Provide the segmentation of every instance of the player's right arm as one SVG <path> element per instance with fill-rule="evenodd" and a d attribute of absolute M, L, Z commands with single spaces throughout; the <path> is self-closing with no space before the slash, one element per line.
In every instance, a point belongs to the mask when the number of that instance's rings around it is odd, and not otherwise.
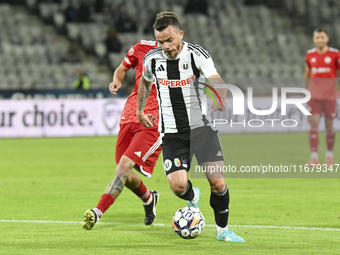
<path fill-rule="evenodd" d="M 140 123 L 145 127 L 152 127 L 155 123 L 155 117 L 151 115 L 146 115 L 144 114 L 144 110 L 148 96 L 150 95 L 152 87 L 152 82 L 154 78 L 154 76 L 151 70 L 150 63 L 151 65 L 150 60 L 148 62 L 148 59 L 144 58 L 143 65 L 143 70 L 142 74 L 138 88 L 137 107 L 137 110 L 136 115 Z"/>
<path fill-rule="evenodd" d="M 306 65 L 304 74 L 305 82 L 305 88 L 308 89 L 309 87 L 311 75 L 311 69 L 310 67 Z"/>
<path fill-rule="evenodd" d="M 115 70 L 113 77 L 113 82 L 111 82 L 109 87 L 110 93 L 115 95 L 117 91 L 121 88 L 121 84 L 124 79 L 125 75 L 130 68 L 125 67 L 122 63 L 121 63 L 119 67 Z"/>
<path fill-rule="evenodd" d="M 151 115 L 146 115 L 144 114 L 144 110 L 147 99 L 151 92 L 152 85 L 152 81 L 149 81 L 145 79 L 142 74 L 140 81 L 138 89 L 137 109 L 137 114 L 136 112 L 137 117 L 141 124 L 145 127 L 152 127 L 155 123 L 155 117 Z"/>
<path fill-rule="evenodd" d="M 121 88 L 121 84 L 124 79 L 125 75 L 129 69 L 134 68 L 136 67 L 138 60 L 138 55 L 140 42 L 131 47 L 126 55 L 120 65 L 115 71 L 113 77 L 113 82 L 110 83 L 109 89 L 111 93 L 115 95 L 117 91 Z"/>

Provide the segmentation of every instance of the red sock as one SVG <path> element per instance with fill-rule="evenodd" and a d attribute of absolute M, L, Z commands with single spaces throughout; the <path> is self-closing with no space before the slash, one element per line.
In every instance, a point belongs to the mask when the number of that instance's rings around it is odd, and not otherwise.
<path fill-rule="evenodd" d="M 115 199 L 114 197 L 106 193 L 104 193 L 101 197 L 101 198 L 97 206 L 95 207 L 98 208 L 102 213 L 106 213 L 104 212 L 114 203 Z M 99 217 L 101 217 L 100 214 Z"/>
<path fill-rule="evenodd" d="M 142 181 L 141 180 L 140 186 L 136 189 L 131 191 L 134 193 L 144 202 L 147 202 L 150 198 L 151 195 L 149 191 L 145 185 L 144 185 Z"/>
<path fill-rule="evenodd" d="M 318 150 L 319 137 L 318 136 L 318 129 L 316 128 L 311 128 L 309 132 L 309 138 L 310 148 L 311 152 L 317 152 Z"/>
<path fill-rule="evenodd" d="M 327 132 L 326 137 L 327 149 L 329 151 L 333 151 L 334 144 L 335 140 L 335 133 L 334 131 L 330 133 L 328 133 Z"/>

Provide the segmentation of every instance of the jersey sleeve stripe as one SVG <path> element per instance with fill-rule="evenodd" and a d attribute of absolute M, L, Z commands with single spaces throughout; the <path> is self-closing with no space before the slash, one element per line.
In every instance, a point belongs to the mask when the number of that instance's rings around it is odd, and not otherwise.
<path fill-rule="evenodd" d="M 145 54 L 144 59 L 149 58 L 147 57 L 154 55 L 152 54 L 156 54 L 159 53 L 162 49 L 159 47 L 157 47 L 151 50 Z"/>
<path fill-rule="evenodd" d="M 311 48 L 313 49 L 307 50 L 307 53 L 312 53 L 316 51 L 316 48 Z"/>
<path fill-rule="evenodd" d="M 195 45 L 190 43 L 189 45 L 188 43 L 188 48 L 192 50 L 196 50 L 200 52 L 205 58 L 210 58 L 210 54 L 200 46 L 199 45 Z"/>
<path fill-rule="evenodd" d="M 329 50 L 332 52 L 339 52 L 339 50 L 335 48 L 330 47 Z"/>
<path fill-rule="evenodd" d="M 142 45 L 146 45 L 155 46 L 156 45 L 156 41 L 146 40 L 141 40 L 140 44 Z"/>

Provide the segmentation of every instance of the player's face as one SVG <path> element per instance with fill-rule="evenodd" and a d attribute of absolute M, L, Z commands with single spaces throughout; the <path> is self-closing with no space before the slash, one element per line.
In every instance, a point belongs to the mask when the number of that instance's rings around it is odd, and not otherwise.
<path fill-rule="evenodd" d="M 160 46 L 166 55 L 171 59 L 175 59 L 182 49 L 183 45 L 181 41 L 182 41 L 184 32 L 183 31 L 173 27 L 174 26 L 170 25 L 167 28 L 160 32 L 156 30 L 155 31 L 155 36 L 159 46 Z"/>
<path fill-rule="evenodd" d="M 324 32 L 315 32 L 313 38 L 314 43 L 318 48 L 322 48 L 326 46 L 327 46 L 327 44 L 329 40 L 329 39 L 326 33 Z"/>

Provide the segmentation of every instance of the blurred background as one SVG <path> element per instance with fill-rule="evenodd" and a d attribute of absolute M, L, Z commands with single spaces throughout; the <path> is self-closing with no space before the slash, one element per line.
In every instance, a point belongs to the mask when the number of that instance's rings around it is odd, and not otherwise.
<path fill-rule="evenodd" d="M 157 12 L 167 10 L 174 11 L 179 15 L 181 25 L 185 33 L 184 40 L 199 44 L 208 50 L 214 59 L 217 68 L 222 77 L 251 78 L 303 78 L 305 52 L 312 47 L 312 30 L 318 26 L 328 29 L 331 47 L 340 47 L 340 2 L 335 0 L 285 0 L 279 1 L 269 0 L 145 0 L 3 0 L 0 3 L 0 98 L 11 97 L 13 91 L 66 90 L 76 90 L 77 71 L 81 71 L 88 77 L 91 90 L 104 90 L 100 96 L 110 96 L 106 92 L 114 70 L 120 63 L 130 47 L 141 39 L 154 40 L 152 25 Z M 126 97 L 133 88 L 134 72 L 129 71 L 119 96 Z M 271 86 L 258 84 L 254 89 L 255 93 L 271 93 Z"/>

